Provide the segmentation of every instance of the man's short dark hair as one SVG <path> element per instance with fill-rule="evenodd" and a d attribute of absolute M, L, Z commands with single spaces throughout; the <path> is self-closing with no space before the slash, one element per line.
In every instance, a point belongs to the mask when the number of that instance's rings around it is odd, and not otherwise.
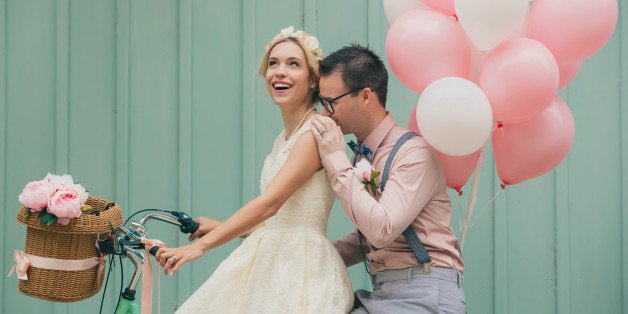
<path fill-rule="evenodd" d="M 348 89 L 351 90 L 363 87 L 370 87 L 376 94 L 380 103 L 385 107 L 387 93 L 388 73 L 382 60 L 371 50 L 367 47 L 360 46 L 359 44 L 351 44 L 350 46 L 346 46 L 334 52 L 320 61 L 320 72 L 321 76 L 327 76 L 332 74 L 336 71 L 339 71 L 344 82 Z"/>

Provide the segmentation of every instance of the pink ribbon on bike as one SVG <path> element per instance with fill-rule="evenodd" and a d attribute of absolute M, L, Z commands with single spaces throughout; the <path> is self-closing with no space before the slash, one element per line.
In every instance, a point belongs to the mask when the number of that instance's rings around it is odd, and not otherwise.
<path fill-rule="evenodd" d="M 100 265 L 99 270 L 99 275 L 104 268 L 105 258 L 95 257 L 77 260 L 59 259 L 43 257 L 29 254 L 15 249 L 14 256 L 14 260 L 16 263 L 11 269 L 7 277 L 16 272 L 18 279 L 24 280 L 28 280 L 27 271 L 29 267 L 34 267 L 44 269 L 66 271 L 81 271 L 89 269 L 97 265 Z"/>
<path fill-rule="evenodd" d="M 148 255 L 147 262 L 145 262 L 143 266 L 142 293 L 141 309 L 141 313 L 152 313 L 152 295 L 153 277 L 153 273 L 152 266 L 150 260 L 150 255 L 149 251 L 152 247 L 157 246 L 161 248 L 165 248 L 166 246 L 162 241 L 154 239 L 150 239 L 142 238 L 141 241 L 145 246 Z M 158 293 L 158 313 L 160 313 L 160 276 L 158 270 L 158 283 L 157 287 Z M 159 269 L 159 263 L 158 266 Z"/>

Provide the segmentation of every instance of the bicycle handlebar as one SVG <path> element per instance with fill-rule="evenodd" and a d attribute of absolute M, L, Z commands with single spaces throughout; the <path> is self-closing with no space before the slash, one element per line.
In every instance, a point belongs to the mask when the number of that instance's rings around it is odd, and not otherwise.
<path fill-rule="evenodd" d="M 197 231 L 200 225 L 184 212 L 178 211 L 152 210 L 143 210 L 137 212 L 131 216 L 143 211 L 152 211 L 136 221 L 129 221 L 123 225 L 116 228 L 112 228 L 112 234 L 103 240 L 99 240 L 99 246 L 102 253 L 118 255 L 129 258 L 135 268 L 134 273 L 128 285 L 121 294 L 122 298 L 130 301 L 134 301 L 135 288 L 142 274 L 143 268 L 146 258 L 144 251 L 146 247 L 142 241 L 146 233 L 145 223 L 150 220 L 154 219 L 163 221 L 174 225 L 178 225 L 181 232 L 191 234 Z M 155 255 L 159 247 L 155 246 L 149 250 L 150 254 Z"/>

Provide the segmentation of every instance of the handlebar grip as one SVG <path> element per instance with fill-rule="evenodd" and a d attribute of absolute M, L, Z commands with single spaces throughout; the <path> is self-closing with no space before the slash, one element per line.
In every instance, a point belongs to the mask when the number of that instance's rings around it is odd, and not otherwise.
<path fill-rule="evenodd" d="M 149 253 L 154 256 L 155 256 L 158 251 L 161 248 L 158 246 L 154 246 L 149 249 Z"/>
<path fill-rule="evenodd" d="M 189 223 L 187 230 L 187 231 L 182 230 L 182 231 L 187 233 L 192 234 L 198 230 L 199 228 L 199 223 L 193 220 L 192 219 Z"/>
<path fill-rule="evenodd" d="M 180 231 L 184 233 L 192 234 L 198 230 L 199 226 L 198 222 L 194 221 L 190 216 L 183 212 L 178 211 L 174 211 L 172 212 L 171 212 L 177 219 L 181 225 L 180 226 Z"/>

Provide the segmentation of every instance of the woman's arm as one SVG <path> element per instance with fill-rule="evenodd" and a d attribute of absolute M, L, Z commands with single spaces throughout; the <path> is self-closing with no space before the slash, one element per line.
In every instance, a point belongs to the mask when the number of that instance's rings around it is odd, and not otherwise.
<path fill-rule="evenodd" d="M 199 224 L 199 228 L 194 233 L 189 236 L 189 241 L 193 241 L 194 239 L 202 237 L 206 234 L 210 232 L 224 222 L 222 221 L 206 217 L 200 216 L 195 220 Z M 266 224 L 263 222 L 246 232 L 239 237 L 246 238 L 252 233 L 259 228 Z"/>
<path fill-rule="evenodd" d="M 298 138 L 285 163 L 269 184 L 264 193 L 250 201 L 225 221 L 221 223 L 210 232 L 195 242 L 191 244 L 178 248 L 159 250 L 157 254 L 158 259 L 163 266 L 166 274 L 171 267 L 175 274 L 183 263 L 200 258 L 205 252 L 234 239 L 247 232 L 274 215 L 293 193 L 299 188 L 317 171 L 322 168 L 315 140 L 311 132 L 307 131 Z M 176 256 L 176 264 L 172 260 L 166 261 L 169 257 Z"/>

